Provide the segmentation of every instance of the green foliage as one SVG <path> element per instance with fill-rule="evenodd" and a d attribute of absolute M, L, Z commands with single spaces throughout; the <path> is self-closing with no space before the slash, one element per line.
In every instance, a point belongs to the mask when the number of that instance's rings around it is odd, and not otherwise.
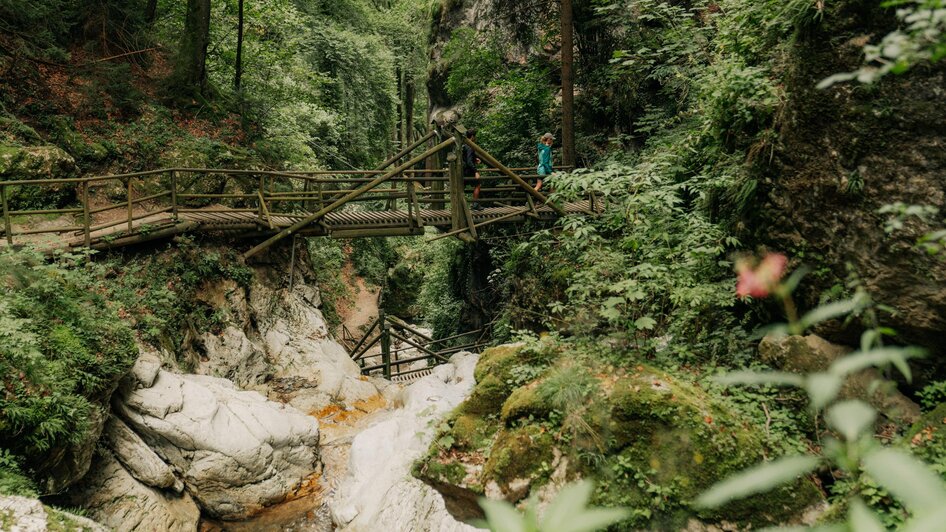
<path fill-rule="evenodd" d="M 35 497 L 38 495 L 35 484 L 27 477 L 22 472 L 19 458 L 6 449 L 0 449 L 0 495 L 14 495 L 28 497 Z"/>
<path fill-rule="evenodd" d="M 592 483 L 586 481 L 565 486 L 545 510 L 541 519 L 538 519 L 537 500 L 531 501 L 523 515 L 517 512 L 513 506 L 506 502 L 481 499 L 480 503 L 486 514 L 485 526 L 494 532 L 591 532 L 603 529 L 626 518 L 630 514 L 627 510 L 618 508 L 598 509 L 589 507 L 589 502 L 594 488 Z"/>
<path fill-rule="evenodd" d="M 461 28 L 454 31 L 443 52 L 443 60 L 448 63 L 449 73 L 446 87 L 449 95 L 456 100 L 460 101 L 477 91 L 486 88 L 501 71 L 502 58 L 498 43 L 494 41 L 481 42 L 476 31 L 470 28 Z"/>
<path fill-rule="evenodd" d="M 346 261 L 345 253 L 341 242 L 334 239 L 323 238 L 307 239 L 308 250 L 316 283 L 319 288 L 322 299 L 321 309 L 329 325 L 336 326 L 342 322 L 338 312 L 338 304 L 348 294 L 348 288 L 345 284 L 341 274 Z"/>
<path fill-rule="evenodd" d="M 120 305 L 120 312 L 126 316 L 144 339 L 157 345 L 163 345 L 178 353 L 183 337 L 182 331 L 190 329 L 197 333 L 209 330 L 220 330 L 224 324 L 224 318 L 207 303 L 201 301 L 197 296 L 206 283 L 225 279 L 234 281 L 241 288 L 247 287 L 252 279 L 253 272 L 243 264 L 234 250 L 219 251 L 203 249 L 187 237 L 178 237 L 175 244 L 163 254 L 137 258 L 133 261 L 114 260 L 103 264 L 104 275 L 115 280 L 108 285 L 109 296 Z"/>
<path fill-rule="evenodd" d="M 0 255 L 0 270 L 8 272 L 2 280 L 2 297 L 0 303 L 0 373 L 6 393 L 0 400 L 0 437 L 10 454 L 4 455 L 3 467 L 9 482 L 14 456 L 27 469 L 41 469 L 55 466 L 57 458 L 69 446 L 82 441 L 86 437 L 93 409 L 102 408 L 97 403 L 108 397 L 118 378 L 126 372 L 138 355 L 130 329 L 116 314 L 114 307 L 105 296 L 107 288 L 100 279 L 101 268 L 87 261 L 85 256 L 64 254 L 54 263 L 44 263 L 38 254 L 7 251 Z M 12 484 L 20 489 L 28 489 L 23 483 L 14 480 Z"/>
<path fill-rule="evenodd" d="M 867 331 L 862 338 L 862 350 L 835 361 L 827 371 L 805 375 L 738 372 L 720 380 L 725 383 L 788 385 L 804 388 L 816 413 L 823 411 L 825 421 L 838 437 L 830 437 L 825 443 L 822 453 L 786 457 L 751 468 L 714 485 L 697 500 L 698 505 L 709 508 L 717 507 L 752 494 L 761 493 L 810 473 L 827 461 L 851 479 L 867 477 L 861 484 L 849 484 L 847 526 L 854 530 L 884 530 L 884 522 L 896 522 L 897 515 L 884 508 L 877 514 L 863 500 L 876 503 L 878 488 L 882 488 L 881 500 L 889 494 L 906 508 L 910 516 L 903 529 L 910 530 L 931 530 L 934 523 L 941 523 L 944 515 L 942 509 L 946 499 L 946 482 L 915 456 L 901 449 L 883 446 L 872 437 L 878 412 L 861 400 L 837 400 L 845 377 L 869 367 L 895 366 L 908 381 L 912 377 L 905 360 L 918 354 L 915 349 L 883 347 L 879 343 L 881 335 L 875 331 Z M 812 323 L 835 317 L 838 312 L 815 309 L 810 314 L 818 316 Z M 786 305 L 790 304 L 789 293 L 777 291 Z"/>
<path fill-rule="evenodd" d="M 897 17 L 900 21 L 900 27 L 884 36 L 879 43 L 864 45 L 865 65 L 853 72 L 833 74 L 821 82 L 818 88 L 825 88 L 840 82 L 854 80 L 863 83 L 872 83 L 890 73 L 901 74 L 918 65 L 937 62 L 946 56 L 946 3 L 942 0 L 890 0 L 883 3 L 884 7 L 895 7 Z"/>

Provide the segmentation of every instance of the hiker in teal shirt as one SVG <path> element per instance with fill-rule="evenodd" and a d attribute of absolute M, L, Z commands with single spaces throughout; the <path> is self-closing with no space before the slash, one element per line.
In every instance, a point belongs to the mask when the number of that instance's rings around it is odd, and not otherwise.
<path fill-rule="evenodd" d="M 537 146 L 538 154 L 538 162 L 537 173 L 539 176 L 535 189 L 537 191 L 541 190 L 543 182 L 543 176 L 547 176 L 551 174 L 553 170 L 552 157 L 552 151 L 551 146 L 554 140 L 554 136 L 550 133 L 546 133 L 541 137 Z"/>

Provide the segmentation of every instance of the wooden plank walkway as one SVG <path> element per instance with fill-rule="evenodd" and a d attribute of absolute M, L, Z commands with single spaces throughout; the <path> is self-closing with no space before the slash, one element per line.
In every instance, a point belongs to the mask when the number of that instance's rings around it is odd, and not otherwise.
<path fill-rule="evenodd" d="M 93 249 L 106 249 L 126 245 L 129 240 L 141 241 L 151 235 L 159 238 L 184 233 L 223 233 L 232 236 L 266 237 L 292 225 L 305 215 L 276 214 L 261 220 L 256 212 L 237 212 L 227 209 L 207 208 L 179 213 L 176 222 L 172 213 L 161 213 L 132 220 L 131 232 L 125 223 L 90 231 L 90 244 Z M 418 218 L 403 210 L 379 211 L 346 210 L 327 214 L 320 223 L 315 223 L 298 232 L 299 236 L 346 238 L 352 237 L 351 231 L 356 231 L 363 237 L 382 237 L 402 233 L 406 235 L 423 235 L 424 228 L 411 223 Z M 511 225 L 520 224 L 528 220 L 553 221 L 559 217 L 553 209 L 537 205 L 535 214 L 522 212 L 522 206 L 502 206 L 470 211 L 475 224 L 503 218 L 496 224 Z M 452 214 L 449 210 L 420 209 L 420 218 L 426 227 L 449 228 Z M 59 242 L 65 247 L 79 247 L 85 244 L 84 232 L 80 231 L 61 232 Z M 563 209 L 570 214 L 591 213 L 591 205 L 589 200 L 563 204 Z M 269 227 L 266 222 L 272 222 L 273 228 Z"/>
<path fill-rule="evenodd" d="M 531 168 L 508 168 L 464 135 L 463 126 L 456 125 L 446 130 L 432 131 L 373 170 L 326 170 L 290 172 L 209 168 L 166 168 L 128 174 L 61 179 L 39 179 L 0 181 L 3 245 L 31 244 L 49 250 L 71 247 L 116 248 L 186 233 L 207 233 L 262 240 L 242 255 L 248 259 L 288 236 L 345 238 L 423 235 L 430 226 L 441 232 L 437 238 L 454 236 L 468 242 L 476 241 L 483 227 L 494 224 L 520 224 L 527 220 L 550 222 L 570 214 L 601 212 L 600 196 L 590 192 L 586 200 L 559 205 L 533 187 L 538 177 Z M 60 208 L 32 208 L 23 198 L 40 196 L 47 192 L 74 192 L 73 198 Z M 463 147 L 474 150 L 491 168 L 481 168 L 477 180 L 464 176 L 459 162 Z M 469 194 L 475 185 L 481 188 L 480 209 L 471 209 Z M 419 155 L 410 154 L 424 145 L 434 145 Z"/>

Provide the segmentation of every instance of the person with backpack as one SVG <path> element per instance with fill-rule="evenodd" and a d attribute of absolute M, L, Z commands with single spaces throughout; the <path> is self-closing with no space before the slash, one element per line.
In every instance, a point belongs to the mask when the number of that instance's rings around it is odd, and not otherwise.
<path fill-rule="evenodd" d="M 543 184 L 543 177 L 550 175 L 553 171 L 552 154 L 552 150 L 551 146 L 554 141 L 554 136 L 550 133 L 545 133 L 540 139 L 537 145 L 538 164 L 537 169 L 538 178 L 535 190 L 540 191 Z"/>
<path fill-rule="evenodd" d="M 480 190 L 480 174 L 477 168 L 481 161 L 470 146 L 464 144 L 462 148 L 462 166 L 464 181 L 468 178 L 472 178 L 476 180 L 473 192 L 473 197 L 472 208 L 477 210 L 482 208 L 479 202 Z M 465 136 L 471 141 L 476 142 L 476 129 L 468 129 Z"/>

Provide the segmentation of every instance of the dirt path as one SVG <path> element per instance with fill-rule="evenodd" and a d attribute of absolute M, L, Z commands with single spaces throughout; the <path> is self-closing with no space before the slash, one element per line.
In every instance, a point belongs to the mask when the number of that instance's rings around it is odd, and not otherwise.
<path fill-rule="evenodd" d="M 342 272 L 344 284 L 353 288 L 353 298 L 340 306 L 338 312 L 344 326 L 356 336 L 363 332 L 363 328 L 369 325 L 378 315 L 378 300 L 379 288 L 369 288 L 363 279 L 355 274 L 353 266 L 348 262 Z M 342 337 L 338 333 L 336 337 Z"/>

